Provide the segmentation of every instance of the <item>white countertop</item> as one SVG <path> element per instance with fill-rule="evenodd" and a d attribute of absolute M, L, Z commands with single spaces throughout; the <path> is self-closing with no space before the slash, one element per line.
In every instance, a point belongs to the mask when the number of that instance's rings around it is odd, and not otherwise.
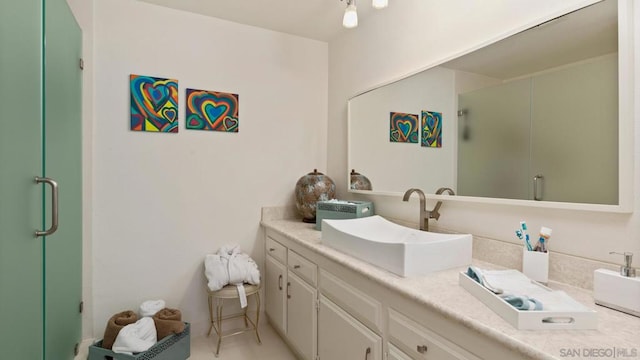
<path fill-rule="evenodd" d="M 463 288 L 458 283 L 458 274 L 466 268 L 460 268 L 443 271 L 424 276 L 414 277 L 402 277 L 321 244 L 321 232 L 314 229 L 315 224 L 304 223 L 297 220 L 262 220 L 262 225 L 275 231 L 315 252 L 343 265 L 393 290 L 441 313 L 452 320 L 495 339 L 506 346 L 535 359 L 564 359 L 568 358 L 587 359 L 604 359 L 608 358 L 625 359 L 640 359 L 640 318 L 595 305 L 590 291 L 552 281 L 547 285 L 553 289 L 562 290 L 581 303 L 597 311 L 598 323 L 598 330 L 517 330 Z M 496 269 L 501 267 L 485 262 L 473 260 L 473 264 L 482 268 Z"/>

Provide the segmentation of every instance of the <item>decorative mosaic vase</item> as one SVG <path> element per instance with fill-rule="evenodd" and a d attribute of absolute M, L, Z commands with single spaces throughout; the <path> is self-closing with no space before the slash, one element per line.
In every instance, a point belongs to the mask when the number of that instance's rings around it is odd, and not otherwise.
<path fill-rule="evenodd" d="M 331 178 L 321 173 L 314 169 L 314 171 L 305 175 L 298 180 L 295 188 L 296 206 L 298 210 L 303 217 L 303 222 L 315 223 L 316 219 L 316 203 L 319 201 L 323 201 L 330 200 L 335 198 L 335 183 Z"/>
<path fill-rule="evenodd" d="M 372 190 L 372 184 L 370 180 L 365 176 L 357 172 L 353 169 L 352 170 L 350 174 L 350 188 L 353 190 Z"/>

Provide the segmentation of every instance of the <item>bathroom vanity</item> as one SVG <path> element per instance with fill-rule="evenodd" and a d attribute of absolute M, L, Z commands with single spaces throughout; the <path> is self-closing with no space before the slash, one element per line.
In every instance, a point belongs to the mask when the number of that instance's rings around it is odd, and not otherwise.
<path fill-rule="evenodd" d="M 442 271 L 423 276 L 402 277 L 350 256 L 321 243 L 321 233 L 298 219 L 278 219 L 263 215 L 262 224 L 265 236 L 265 269 L 266 315 L 270 322 L 300 358 L 309 360 L 364 359 L 368 360 L 399 359 L 456 359 L 460 360 L 497 359 L 561 359 L 570 354 L 588 355 L 591 351 L 618 352 L 618 357 L 635 353 L 640 357 L 640 345 L 636 335 L 640 333 L 640 319 L 595 305 L 589 291 L 554 282 L 549 283 L 552 288 L 563 290 L 575 299 L 598 311 L 598 330 L 553 330 L 525 331 L 517 330 L 458 285 L 458 274 L 463 268 Z M 474 265 L 486 268 L 498 268 L 494 264 L 473 260 Z"/>

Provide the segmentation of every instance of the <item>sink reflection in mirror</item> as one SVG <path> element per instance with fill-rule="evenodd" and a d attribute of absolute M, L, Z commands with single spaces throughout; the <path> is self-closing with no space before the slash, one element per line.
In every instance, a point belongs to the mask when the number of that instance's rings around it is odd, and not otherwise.
<path fill-rule="evenodd" d="M 403 277 L 425 275 L 432 272 L 471 265 L 472 252 L 472 234 L 445 234 L 422 231 L 393 223 L 378 215 L 370 217 L 340 220 L 323 220 L 321 237 L 322 243 L 349 255 L 377 266 Z"/>

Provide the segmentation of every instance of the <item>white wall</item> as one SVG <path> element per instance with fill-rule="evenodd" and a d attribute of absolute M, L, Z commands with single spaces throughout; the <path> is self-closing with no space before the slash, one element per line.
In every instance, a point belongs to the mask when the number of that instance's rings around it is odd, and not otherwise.
<path fill-rule="evenodd" d="M 347 161 L 346 103 L 349 98 L 375 86 L 428 67 L 508 33 L 523 29 L 541 20 L 545 20 L 565 10 L 573 9 L 589 2 L 580 0 L 557 1 L 553 0 L 523 0 L 506 2 L 501 0 L 473 1 L 460 0 L 442 1 L 405 0 L 391 2 L 388 8 L 361 22 L 357 28 L 330 42 L 329 75 L 329 134 L 328 145 L 329 175 L 336 179 L 339 197 L 374 200 L 377 213 L 418 223 L 418 201 L 402 202 L 399 196 L 358 196 L 346 193 Z M 630 251 L 640 254 L 640 182 L 634 182 L 633 214 L 622 214 L 474 203 L 446 202 L 441 209 L 442 217 L 434 225 L 453 230 L 515 243 L 514 231 L 520 220 L 525 219 L 535 232 L 542 225 L 553 228 L 550 250 L 583 257 L 619 263 L 622 259 L 608 255 L 609 251 Z M 632 174 L 640 180 L 640 127 L 636 120 L 633 169 L 622 169 L 627 174 Z M 635 35 L 636 53 L 635 67 L 640 68 L 639 47 L 640 31 L 636 23 Z M 635 90 L 638 95 L 640 81 L 636 72 Z M 635 106 L 635 120 L 640 118 L 640 106 Z M 634 18 L 640 18 L 640 9 L 635 9 Z M 411 56 L 398 56 L 394 54 L 411 54 Z M 640 102 L 636 95 L 635 104 Z"/>
<path fill-rule="evenodd" d="M 132 0 L 95 0 L 95 108 L 93 232 L 93 264 L 94 336 L 101 338 L 107 319 L 118 311 L 137 308 L 143 300 L 163 298 L 170 307 L 181 309 L 185 320 L 192 322 L 194 334 L 202 334 L 208 327 L 203 258 L 226 243 L 237 243 L 259 263 L 263 263 L 263 242 L 259 224 L 261 207 L 267 205 L 292 205 L 296 180 L 314 168 L 324 172 L 326 165 L 328 70 L 328 44 L 156 6 Z M 179 134 L 166 134 L 133 132 L 129 130 L 129 74 L 138 74 L 177 79 L 179 83 Z M 239 94 L 239 134 L 185 130 L 185 91 L 187 87 Z"/>

